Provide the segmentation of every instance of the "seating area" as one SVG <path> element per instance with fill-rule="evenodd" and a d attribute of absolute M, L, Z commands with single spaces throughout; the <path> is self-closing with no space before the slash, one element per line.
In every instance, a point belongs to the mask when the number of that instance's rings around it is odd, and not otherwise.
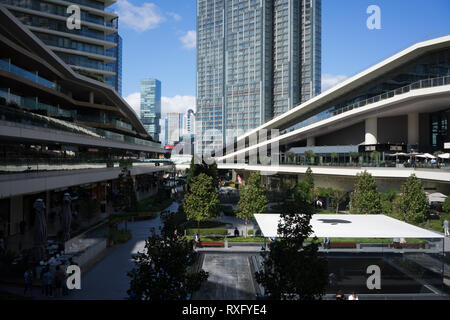
<path fill-rule="evenodd" d="M 354 242 L 330 242 L 329 247 L 330 249 L 337 248 L 353 249 L 356 248 L 356 243 Z"/>
<path fill-rule="evenodd" d="M 200 241 L 199 244 L 200 247 L 222 247 L 224 246 L 224 242 L 222 241 Z"/>

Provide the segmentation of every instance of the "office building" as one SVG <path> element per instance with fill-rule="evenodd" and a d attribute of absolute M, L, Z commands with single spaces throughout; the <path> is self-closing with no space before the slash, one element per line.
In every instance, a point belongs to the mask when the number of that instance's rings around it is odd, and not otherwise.
<path fill-rule="evenodd" d="M 351 192 L 355 181 L 356 174 L 366 170 L 374 176 L 382 193 L 391 187 L 400 190 L 401 185 L 412 173 L 421 179 L 425 189 L 430 192 L 450 193 L 450 132 L 449 128 L 450 112 L 450 35 L 418 43 L 350 78 L 338 85 L 236 139 L 237 150 L 228 153 L 217 160 L 227 163 L 219 164 L 219 169 L 232 169 L 243 178 L 253 170 L 279 173 L 263 178 L 269 181 L 301 178 L 308 167 L 312 168 L 316 186 L 338 188 Z M 270 146 L 272 142 L 278 145 L 270 154 L 279 160 L 269 165 L 253 163 L 250 156 L 262 147 Z M 251 145 L 251 136 L 272 128 L 279 130 L 279 136 Z"/>
<path fill-rule="evenodd" d="M 0 232 L 6 239 L 8 249 L 14 251 L 33 248 L 33 222 L 35 218 L 33 204 L 38 198 L 44 201 L 48 226 L 48 235 L 54 235 L 54 240 L 61 240 L 58 235 L 62 227 L 57 214 L 61 211 L 63 195 L 67 193 L 71 194 L 73 207 L 79 214 L 72 224 L 71 231 L 79 232 L 102 219 L 111 211 L 113 198 L 118 191 L 118 177 L 123 165 L 127 166 L 136 184 L 137 198 L 141 199 L 155 193 L 158 185 L 167 167 L 155 165 L 144 160 L 160 158 L 165 153 L 160 144 L 152 140 L 142 123 L 133 110 L 117 92 L 109 85 L 78 74 L 16 18 L 0 3 L 0 151 L 1 155 L 0 172 Z M 86 219 L 85 204 L 93 201 L 98 205 L 102 204 L 99 215 Z"/>
<path fill-rule="evenodd" d="M 320 93 L 321 73 L 321 0 L 197 0 L 197 144 L 198 152 L 218 149 L 240 135 L 263 124 L 273 118 L 284 113 L 301 103 Z"/>
<path fill-rule="evenodd" d="M 77 72 L 113 86 L 121 94 L 121 40 L 118 34 L 118 18 L 117 14 L 106 9 L 116 1 L 77 0 L 64 2 L 48 0 L 0 0 L 1 3 L 68 65 Z M 67 19 L 70 15 L 66 9 L 71 5 L 76 5 L 80 8 L 81 18 L 81 29 L 76 29 L 71 30 L 67 28 Z"/>
<path fill-rule="evenodd" d="M 160 124 L 161 114 L 161 83 L 158 79 L 148 78 L 141 80 L 141 106 L 140 110 L 141 116 L 141 120 L 149 135 L 156 141 L 161 141 L 159 136 L 161 132 Z"/>
<path fill-rule="evenodd" d="M 182 136 L 183 132 L 183 113 L 174 112 L 171 112 L 167 113 L 167 127 L 168 143 L 166 144 L 173 145 L 180 141 L 180 137 Z"/>

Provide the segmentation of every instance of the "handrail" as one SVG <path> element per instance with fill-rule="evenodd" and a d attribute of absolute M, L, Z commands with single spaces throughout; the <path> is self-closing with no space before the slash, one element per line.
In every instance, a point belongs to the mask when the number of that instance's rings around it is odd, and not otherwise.
<path fill-rule="evenodd" d="M 442 86 L 446 85 L 450 85 L 450 76 L 442 76 L 418 81 L 403 87 L 398 88 L 370 98 L 350 104 L 338 109 L 334 106 L 316 115 L 302 121 L 280 132 L 280 135 L 283 135 L 294 130 L 296 130 L 311 124 L 318 121 L 324 120 L 343 113 L 362 107 L 403 94 L 414 90 Z"/>

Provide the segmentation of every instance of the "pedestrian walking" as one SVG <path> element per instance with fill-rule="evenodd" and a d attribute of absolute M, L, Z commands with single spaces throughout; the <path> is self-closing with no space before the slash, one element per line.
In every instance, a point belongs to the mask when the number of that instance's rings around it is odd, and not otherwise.
<path fill-rule="evenodd" d="M 444 222 L 443 228 L 444 226 L 444 232 L 445 236 L 449 237 L 448 236 L 450 235 L 449 232 L 449 221 L 446 219 Z"/>
<path fill-rule="evenodd" d="M 239 235 L 239 229 L 238 231 L 237 227 L 235 227 L 234 234 L 235 237 L 238 237 Z"/>
<path fill-rule="evenodd" d="M 32 296 L 32 289 L 33 273 L 30 267 L 25 271 L 24 275 L 24 279 L 25 285 L 24 290 L 24 294 L 25 296 L 29 288 L 30 291 L 30 296 Z"/>
<path fill-rule="evenodd" d="M 53 295 L 53 284 L 54 278 L 53 274 L 50 269 L 48 265 L 43 275 L 43 279 L 44 290 L 45 296 L 49 296 L 52 297 Z"/>
<path fill-rule="evenodd" d="M 62 296 L 63 292 L 63 287 L 65 280 L 65 272 L 59 267 L 61 266 L 56 266 L 55 277 L 55 282 L 54 280 L 55 286 L 55 296 Z"/>

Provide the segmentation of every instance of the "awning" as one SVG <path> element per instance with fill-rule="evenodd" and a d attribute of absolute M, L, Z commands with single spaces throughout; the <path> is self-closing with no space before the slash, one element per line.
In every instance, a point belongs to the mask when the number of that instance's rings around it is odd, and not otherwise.
<path fill-rule="evenodd" d="M 443 203 L 447 197 L 447 196 L 441 193 L 433 193 L 431 194 L 427 194 L 427 195 L 429 202 L 429 203 L 436 202 L 441 202 Z"/>
<path fill-rule="evenodd" d="M 332 214 L 314 214 L 311 220 L 311 223 L 314 235 L 318 237 L 341 238 L 436 238 L 441 239 L 445 237 L 442 234 L 421 228 L 384 215 L 362 215 L 340 214 L 336 215 Z M 280 214 L 255 214 L 255 219 L 259 226 L 264 237 L 278 237 L 277 229 L 280 218 Z"/>

